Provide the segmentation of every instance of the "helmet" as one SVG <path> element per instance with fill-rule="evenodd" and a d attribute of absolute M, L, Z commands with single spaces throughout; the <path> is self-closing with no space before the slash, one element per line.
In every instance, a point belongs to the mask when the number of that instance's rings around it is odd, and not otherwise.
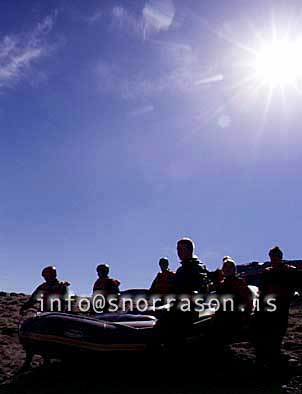
<path fill-rule="evenodd" d="M 56 277 L 57 275 L 56 267 L 54 266 L 48 266 L 43 269 L 41 274 L 43 277 L 48 276 L 52 277 Z"/>
<path fill-rule="evenodd" d="M 164 257 L 162 257 L 162 259 L 161 257 L 159 261 L 159 265 L 162 269 L 162 267 L 166 268 L 170 265 L 169 264 L 168 258 Z"/>
<path fill-rule="evenodd" d="M 161 259 L 160 257 L 159 264 L 161 263 L 168 264 L 169 264 L 168 258 L 164 257 L 162 257 Z"/>
<path fill-rule="evenodd" d="M 107 264 L 99 264 L 96 269 L 96 270 L 99 274 L 100 272 L 103 273 L 108 274 L 109 272 L 109 265 Z"/>
<path fill-rule="evenodd" d="M 224 256 L 222 260 L 224 262 L 227 260 L 231 260 L 233 259 L 229 256 Z"/>

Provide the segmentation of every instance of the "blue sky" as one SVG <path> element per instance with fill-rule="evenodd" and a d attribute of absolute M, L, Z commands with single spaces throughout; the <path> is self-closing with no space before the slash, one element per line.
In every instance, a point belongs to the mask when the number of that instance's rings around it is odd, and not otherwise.
<path fill-rule="evenodd" d="M 301 198 L 301 118 L 302 98 L 301 85 L 271 88 L 265 81 L 251 79 L 251 46 L 257 51 L 257 38 L 269 42 L 272 23 L 281 35 L 301 36 L 302 8 L 298 1 L 178 1 L 174 0 L 124 1 L 27 1 L 22 3 L 12 0 L 0 3 L 0 166 L 1 182 L 0 205 L 0 289 L 30 292 L 41 280 L 40 273 L 42 266 L 53 264 L 57 266 L 60 278 L 69 280 L 77 293 L 89 293 L 95 277 L 95 266 L 102 261 L 110 264 L 112 276 L 119 278 L 123 288 L 148 286 L 157 271 L 159 257 L 168 256 L 174 270 L 178 265 L 175 247 L 178 237 L 189 236 L 195 240 L 199 257 L 212 269 L 220 265 L 222 256 L 231 255 L 237 262 L 266 261 L 268 248 L 276 244 L 283 247 L 287 259 L 300 259 Z"/>

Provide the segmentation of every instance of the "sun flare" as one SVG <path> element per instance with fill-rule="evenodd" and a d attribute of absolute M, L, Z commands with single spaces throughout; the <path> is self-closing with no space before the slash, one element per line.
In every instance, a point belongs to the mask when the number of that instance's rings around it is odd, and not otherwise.
<path fill-rule="evenodd" d="M 254 78 L 263 84 L 268 84 L 273 88 L 279 87 L 283 88 L 291 86 L 294 87 L 301 82 L 302 76 L 302 42 L 297 41 L 293 42 L 289 40 L 284 39 L 280 40 L 276 40 L 262 44 L 260 48 L 255 53 L 255 58 L 254 56 L 252 67 L 254 71 Z"/>

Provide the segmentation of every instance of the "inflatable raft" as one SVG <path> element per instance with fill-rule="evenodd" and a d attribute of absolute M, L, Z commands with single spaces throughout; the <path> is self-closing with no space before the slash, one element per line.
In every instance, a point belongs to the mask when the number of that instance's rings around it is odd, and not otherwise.
<path fill-rule="evenodd" d="M 165 306 L 158 308 L 157 312 L 148 315 L 144 314 L 123 313 L 119 312 L 113 313 L 105 313 L 88 316 L 57 312 L 42 313 L 26 320 L 22 323 L 19 329 L 19 335 L 20 341 L 27 353 L 51 356 L 58 356 L 77 352 L 134 352 L 147 350 L 152 344 L 156 343 L 156 335 L 158 335 L 158 330 L 154 329 L 157 321 L 156 316 L 165 310 Z M 190 336 L 185 339 L 186 342 L 191 343 L 206 335 L 211 326 L 211 322 L 215 314 L 215 309 L 207 308 L 199 313 L 199 317 L 193 325 Z M 256 295 L 256 287 L 250 287 L 255 297 Z"/>

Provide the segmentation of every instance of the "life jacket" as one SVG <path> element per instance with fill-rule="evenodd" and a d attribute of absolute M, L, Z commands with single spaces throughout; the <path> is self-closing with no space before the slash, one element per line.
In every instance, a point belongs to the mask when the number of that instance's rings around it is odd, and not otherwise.
<path fill-rule="evenodd" d="M 296 267 L 284 263 L 277 268 L 272 266 L 265 268 L 265 269 L 261 276 L 260 291 L 262 298 L 266 296 L 271 296 L 276 298 L 277 305 L 284 306 L 289 306 L 290 301 L 295 289 L 296 285 L 296 278 L 297 272 Z"/>
<path fill-rule="evenodd" d="M 105 292 L 103 293 L 110 294 L 115 294 L 119 293 L 119 287 L 120 283 L 118 280 L 110 278 L 98 278 L 94 284 L 93 288 L 93 292 L 98 291 Z"/>
<path fill-rule="evenodd" d="M 174 282 L 175 277 L 175 273 L 173 271 L 167 270 L 163 272 L 159 272 L 153 282 L 150 289 L 150 292 L 154 294 L 163 295 L 170 294 L 172 290 Z"/>
<path fill-rule="evenodd" d="M 236 275 L 232 277 L 225 278 L 217 285 L 216 289 L 217 293 L 221 295 L 232 296 L 234 304 L 234 311 L 240 311 L 248 313 L 252 312 L 253 306 L 253 301 L 252 294 L 245 280 Z"/>
<path fill-rule="evenodd" d="M 41 311 L 64 311 L 66 306 L 65 304 L 65 300 L 67 296 L 68 292 L 67 288 L 69 284 L 68 282 L 62 281 L 56 279 L 50 282 L 45 282 L 38 286 L 38 287 L 34 292 L 28 303 L 33 303 L 37 301 L 42 300 Z M 58 299 L 60 303 L 56 302 L 51 303 L 51 299 Z"/>

